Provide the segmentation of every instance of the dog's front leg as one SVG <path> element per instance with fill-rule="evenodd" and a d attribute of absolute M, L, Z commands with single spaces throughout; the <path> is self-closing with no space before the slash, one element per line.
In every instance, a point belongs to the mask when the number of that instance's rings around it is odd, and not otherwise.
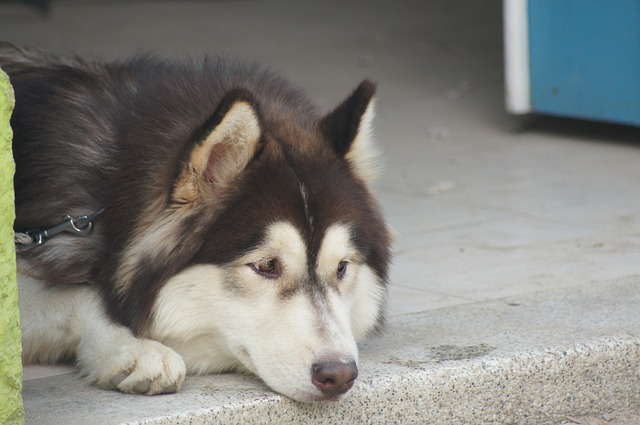
<path fill-rule="evenodd" d="M 75 285 L 48 287 L 36 279 L 19 274 L 21 324 L 22 330 L 23 360 L 27 363 L 32 362 L 51 363 L 67 357 L 75 356 L 81 373 L 98 386 L 108 389 L 117 389 L 123 392 L 150 395 L 178 391 L 183 383 L 186 369 L 183 359 L 173 350 L 156 341 L 135 337 L 128 328 L 114 323 L 107 317 L 102 301 L 96 289 L 86 285 Z"/>

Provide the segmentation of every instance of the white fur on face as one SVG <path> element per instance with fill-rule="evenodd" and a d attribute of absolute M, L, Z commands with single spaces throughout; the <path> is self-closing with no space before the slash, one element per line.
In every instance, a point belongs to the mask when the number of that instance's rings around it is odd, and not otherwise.
<path fill-rule="evenodd" d="M 348 225 L 337 224 L 328 228 L 318 255 L 317 270 L 318 276 L 325 276 L 337 280 L 336 274 L 338 265 L 341 261 L 348 261 L 347 270 L 342 280 L 337 283 L 339 290 L 343 295 L 344 303 L 349 305 L 351 329 L 357 342 L 363 340 L 376 325 L 382 312 L 386 293 L 383 283 L 365 262 L 351 242 L 351 230 Z"/>
<path fill-rule="evenodd" d="M 170 346 L 182 355 L 190 373 L 222 372 L 232 369 L 254 372 L 276 391 L 298 400 L 310 401 L 323 399 L 322 393 L 311 383 L 311 365 L 320 361 L 357 361 L 357 348 L 354 337 L 365 333 L 374 325 L 380 301 L 377 295 L 369 299 L 364 293 L 375 280 L 369 281 L 372 275 L 350 243 L 348 226 L 334 226 L 326 233 L 315 265 L 318 282 L 310 283 L 306 246 L 298 230 L 288 223 L 279 222 L 269 226 L 264 243 L 235 262 L 224 266 L 200 265 L 189 268 L 170 280 L 160 292 L 154 310 L 154 319 L 148 335 Z M 264 258 L 278 258 L 282 272 L 278 279 L 270 279 L 255 272 L 250 265 Z M 337 283 L 336 271 L 339 263 L 345 259 L 352 261 L 343 280 Z M 361 305 L 374 300 L 378 306 L 366 309 Z M 358 280 L 365 277 L 362 290 Z M 364 297 L 362 302 L 355 297 Z"/>

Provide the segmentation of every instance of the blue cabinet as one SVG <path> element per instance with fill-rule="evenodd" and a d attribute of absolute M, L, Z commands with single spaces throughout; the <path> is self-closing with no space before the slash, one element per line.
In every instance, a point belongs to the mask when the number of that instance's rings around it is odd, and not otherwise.
<path fill-rule="evenodd" d="M 530 112 L 620 123 L 640 126 L 640 0 L 504 0 L 505 20 L 505 51 L 507 91 L 507 108 L 517 114 Z"/>

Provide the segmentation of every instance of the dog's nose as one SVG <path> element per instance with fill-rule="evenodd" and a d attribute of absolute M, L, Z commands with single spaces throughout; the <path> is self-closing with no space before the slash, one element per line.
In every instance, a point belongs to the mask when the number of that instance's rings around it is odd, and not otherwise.
<path fill-rule="evenodd" d="M 355 361 L 346 363 L 335 361 L 316 363 L 312 365 L 312 383 L 324 394 L 328 396 L 334 396 L 344 394 L 352 387 L 354 382 L 358 375 L 358 370 Z"/>

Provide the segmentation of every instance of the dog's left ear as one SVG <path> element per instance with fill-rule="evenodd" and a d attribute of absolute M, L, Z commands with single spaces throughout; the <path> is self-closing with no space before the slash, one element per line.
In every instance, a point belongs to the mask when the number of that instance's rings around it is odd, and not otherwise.
<path fill-rule="evenodd" d="M 370 181 L 374 179 L 377 173 L 377 162 L 378 152 L 373 144 L 372 136 L 373 120 L 375 113 L 375 98 L 376 84 L 368 80 L 364 80 L 351 94 L 348 98 L 320 121 L 320 129 L 329 140 L 335 153 L 347 161 L 356 175 L 364 181 Z"/>
<path fill-rule="evenodd" d="M 251 94 L 244 90 L 234 90 L 227 94 L 214 114 L 205 124 L 196 138 L 196 143 L 189 153 L 173 191 L 172 198 L 174 204 L 181 205 L 190 204 L 197 199 L 203 192 L 220 191 L 229 185 L 245 168 L 255 155 L 258 148 L 262 133 L 259 115 Z"/>

